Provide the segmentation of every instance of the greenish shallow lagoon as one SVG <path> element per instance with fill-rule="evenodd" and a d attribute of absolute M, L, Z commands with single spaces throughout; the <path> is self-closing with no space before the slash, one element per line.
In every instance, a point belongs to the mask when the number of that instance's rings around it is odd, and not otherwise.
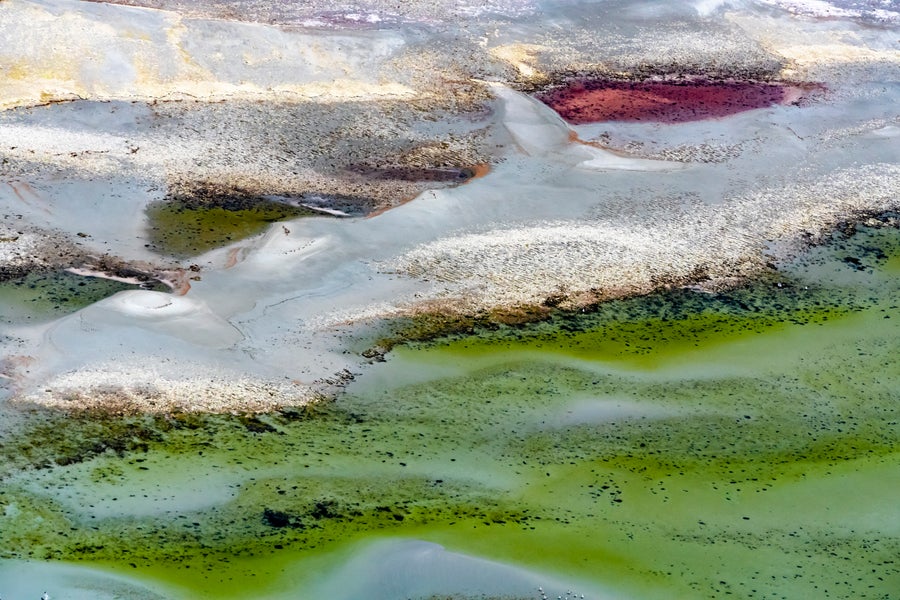
<path fill-rule="evenodd" d="M 141 286 L 99 277 L 84 276 L 61 270 L 56 271 L 32 272 L 21 277 L 0 282 L 0 322 L 13 323 L 22 323 L 46 321 L 78 310 L 120 291 L 139 288 L 165 290 L 165 286 L 155 282 L 151 285 Z"/>
<path fill-rule="evenodd" d="M 303 207 L 261 198 L 252 199 L 237 197 L 233 198 L 217 198 L 212 202 L 190 199 L 175 199 L 153 203 L 147 209 L 150 242 L 153 249 L 161 253 L 181 258 L 190 258 L 211 250 L 261 233 L 273 223 L 304 216 L 322 215 L 322 213 Z"/>
<path fill-rule="evenodd" d="M 66 417 L 39 412 L 25 416 L 21 435 L 0 442 L 6 475 L 0 484 L 0 554 L 3 558 L 82 563 L 133 578 L 164 597 L 219 598 L 355 597 L 349 582 L 366 581 L 367 597 L 541 597 L 533 581 L 555 594 L 567 585 L 590 598 L 892 598 L 900 588 L 900 517 L 895 490 L 900 489 L 900 314 L 900 234 L 885 227 L 836 238 L 752 287 L 717 295 L 678 291 L 603 305 L 593 314 L 559 315 L 544 323 L 398 347 L 333 403 L 260 416 Z M 414 546 L 411 556 L 437 556 L 410 577 L 440 581 L 440 571 L 465 565 L 446 589 L 393 588 L 390 556 L 407 557 L 398 540 L 434 542 L 449 550 L 438 555 Z M 479 588 L 478 572 L 497 573 L 507 592 Z M 468 564 L 462 554 L 494 561 Z"/>

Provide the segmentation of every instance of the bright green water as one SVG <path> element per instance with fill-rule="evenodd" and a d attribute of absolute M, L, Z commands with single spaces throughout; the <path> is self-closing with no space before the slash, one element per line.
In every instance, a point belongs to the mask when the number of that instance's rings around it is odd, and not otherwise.
<path fill-rule="evenodd" d="M 587 582 L 631 598 L 890 598 L 900 587 L 900 520 L 896 492 L 900 479 L 900 313 L 900 237 L 897 230 L 869 230 L 816 251 L 767 282 L 722 296 L 678 292 L 606 305 L 594 314 L 561 316 L 546 324 L 394 349 L 386 363 L 373 367 L 339 401 L 313 409 L 253 417 L 174 417 L 111 422 L 85 418 L 64 421 L 35 415 L 21 438 L 0 441 L 0 451 L 13 472 L 0 486 L 0 557 L 86 561 L 163 585 L 169 595 L 187 597 L 297 597 L 345 561 L 359 543 L 388 536 L 434 541 L 459 551 Z M 16 475 L 27 464 L 48 467 Z"/>

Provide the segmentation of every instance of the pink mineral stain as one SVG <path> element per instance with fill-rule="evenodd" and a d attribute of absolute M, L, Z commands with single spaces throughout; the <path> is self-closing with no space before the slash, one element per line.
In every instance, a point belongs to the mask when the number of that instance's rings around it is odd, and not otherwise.
<path fill-rule="evenodd" d="M 649 122 L 677 123 L 724 117 L 745 111 L 774 105 L 798 102 L 813 86 L 803 87 L 795 85 L 748 82 L 630 82 L 597 80 L 591 81 L 575 81 L 563 87 L 538 95 L 538 99 L 557 111 L 568 123 L 577 124 L 604 121 Z"/>

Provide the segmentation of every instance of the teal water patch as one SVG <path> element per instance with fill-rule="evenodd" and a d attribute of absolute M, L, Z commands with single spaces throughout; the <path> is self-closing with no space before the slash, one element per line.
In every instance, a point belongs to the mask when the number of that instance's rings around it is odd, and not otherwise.
<path fill-rule="evenodd" d="M 387 538 L 425 541 L 527 571 L 524 581 L 566 583 L 591 598 L 815 597 L 820 598 L 888 598 L 900 585 L 900 518 L 892 493 L 900 476 L 900 377 L 895 358 L 900 350 L 898 230 L 865 228 L 815 251 L 755 286 L 721 295 L 677 292 L 603 305 L 592 314 L 556 316 L 548 322 L 398 348 L 334 403 L 258 416 L 65 417 L 35 412 L 19 436 L 0 442 L 6 464 L 14 464 L 0 486 L 0 551 L 5 558 L 80 561 L 161 585 L 176 597 L 295 597 L 310 589 L 337 590 L 348 577 L 374 578 L 367 548 Z M 484 597 L 498 590 L 411 588 L 423 597 Z M 862 269 L 846 256 L 863 261 L 862 246 L 874 248 Z M 523 597 L 511 582 L 507 596 Z"/>

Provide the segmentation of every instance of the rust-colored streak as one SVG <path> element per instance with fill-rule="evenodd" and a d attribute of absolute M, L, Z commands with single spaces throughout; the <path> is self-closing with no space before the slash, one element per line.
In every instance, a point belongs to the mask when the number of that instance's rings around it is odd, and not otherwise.
<path fill-rule="evenodd" d="M 236 247 L 238 248 L 233 248 L 228 252 L 224 268 L 229 269 L 235 266 L 238 262 L 239 255 L 242 249 L 241 247 Z"/>
<path fill-rule="evenodd" d="M 24 204 L 29 205 L 29 202 L 26 200 L 17 186 L 16 183 L 9 183 L 10 188 L 12 189 L 14 193 Z"/>
<path fill-rule="evenodd" d="M 577 132 L 570 129 L 568 137 L 570 143 L 593 147 L 624 158 L 633 158 L 634 155 L 620 150 L 609 147 L 596 141 L 584 140 L 580 138 Z"/>
<path fill-rule="evenodd" d="M 607 121 L 678 123 L 724 117 L 749 110 L 799 101 L 805 89 L 794 85 L 751 82 L 685 82 L 681 83 L 602 81 L 576 81 L 566 86 L 538 95 L 538 99 L 557 111 L 567 121 L 574 124 Z"/>
<path fill-rule="evenodd" d="M 33 202 L 37 204 L 40 209 L 44 212 L 50 214 L 51 212 L 46 203 L 40 196 L 28 183 L 21 181 L 6 182 L 19 200 L 26 205 L 30 206 L 34 206 Z M 33 201 L 26 200 L 26 195 L 31 197 Z"/>
<path fill-rule="evenodd" d="M 170 286 L 174 295 L 179 296 L 184 296 L 190 291 L 191 287 L 190 281 L 191 277 L 190 273 L 185 269 L 175 269 L 175 270 L 164 273 L 167 277 L 160 277 L 160 281 Z"/>
<path fill-rule="evenodd" d="M 470 175 L 463 183 L 463 184 L 467 183 L 472 180 L 481 178 L 487 175 L 490 171 L 490 163 L 480 163 L 470 167 L 467 169 Z"/>

